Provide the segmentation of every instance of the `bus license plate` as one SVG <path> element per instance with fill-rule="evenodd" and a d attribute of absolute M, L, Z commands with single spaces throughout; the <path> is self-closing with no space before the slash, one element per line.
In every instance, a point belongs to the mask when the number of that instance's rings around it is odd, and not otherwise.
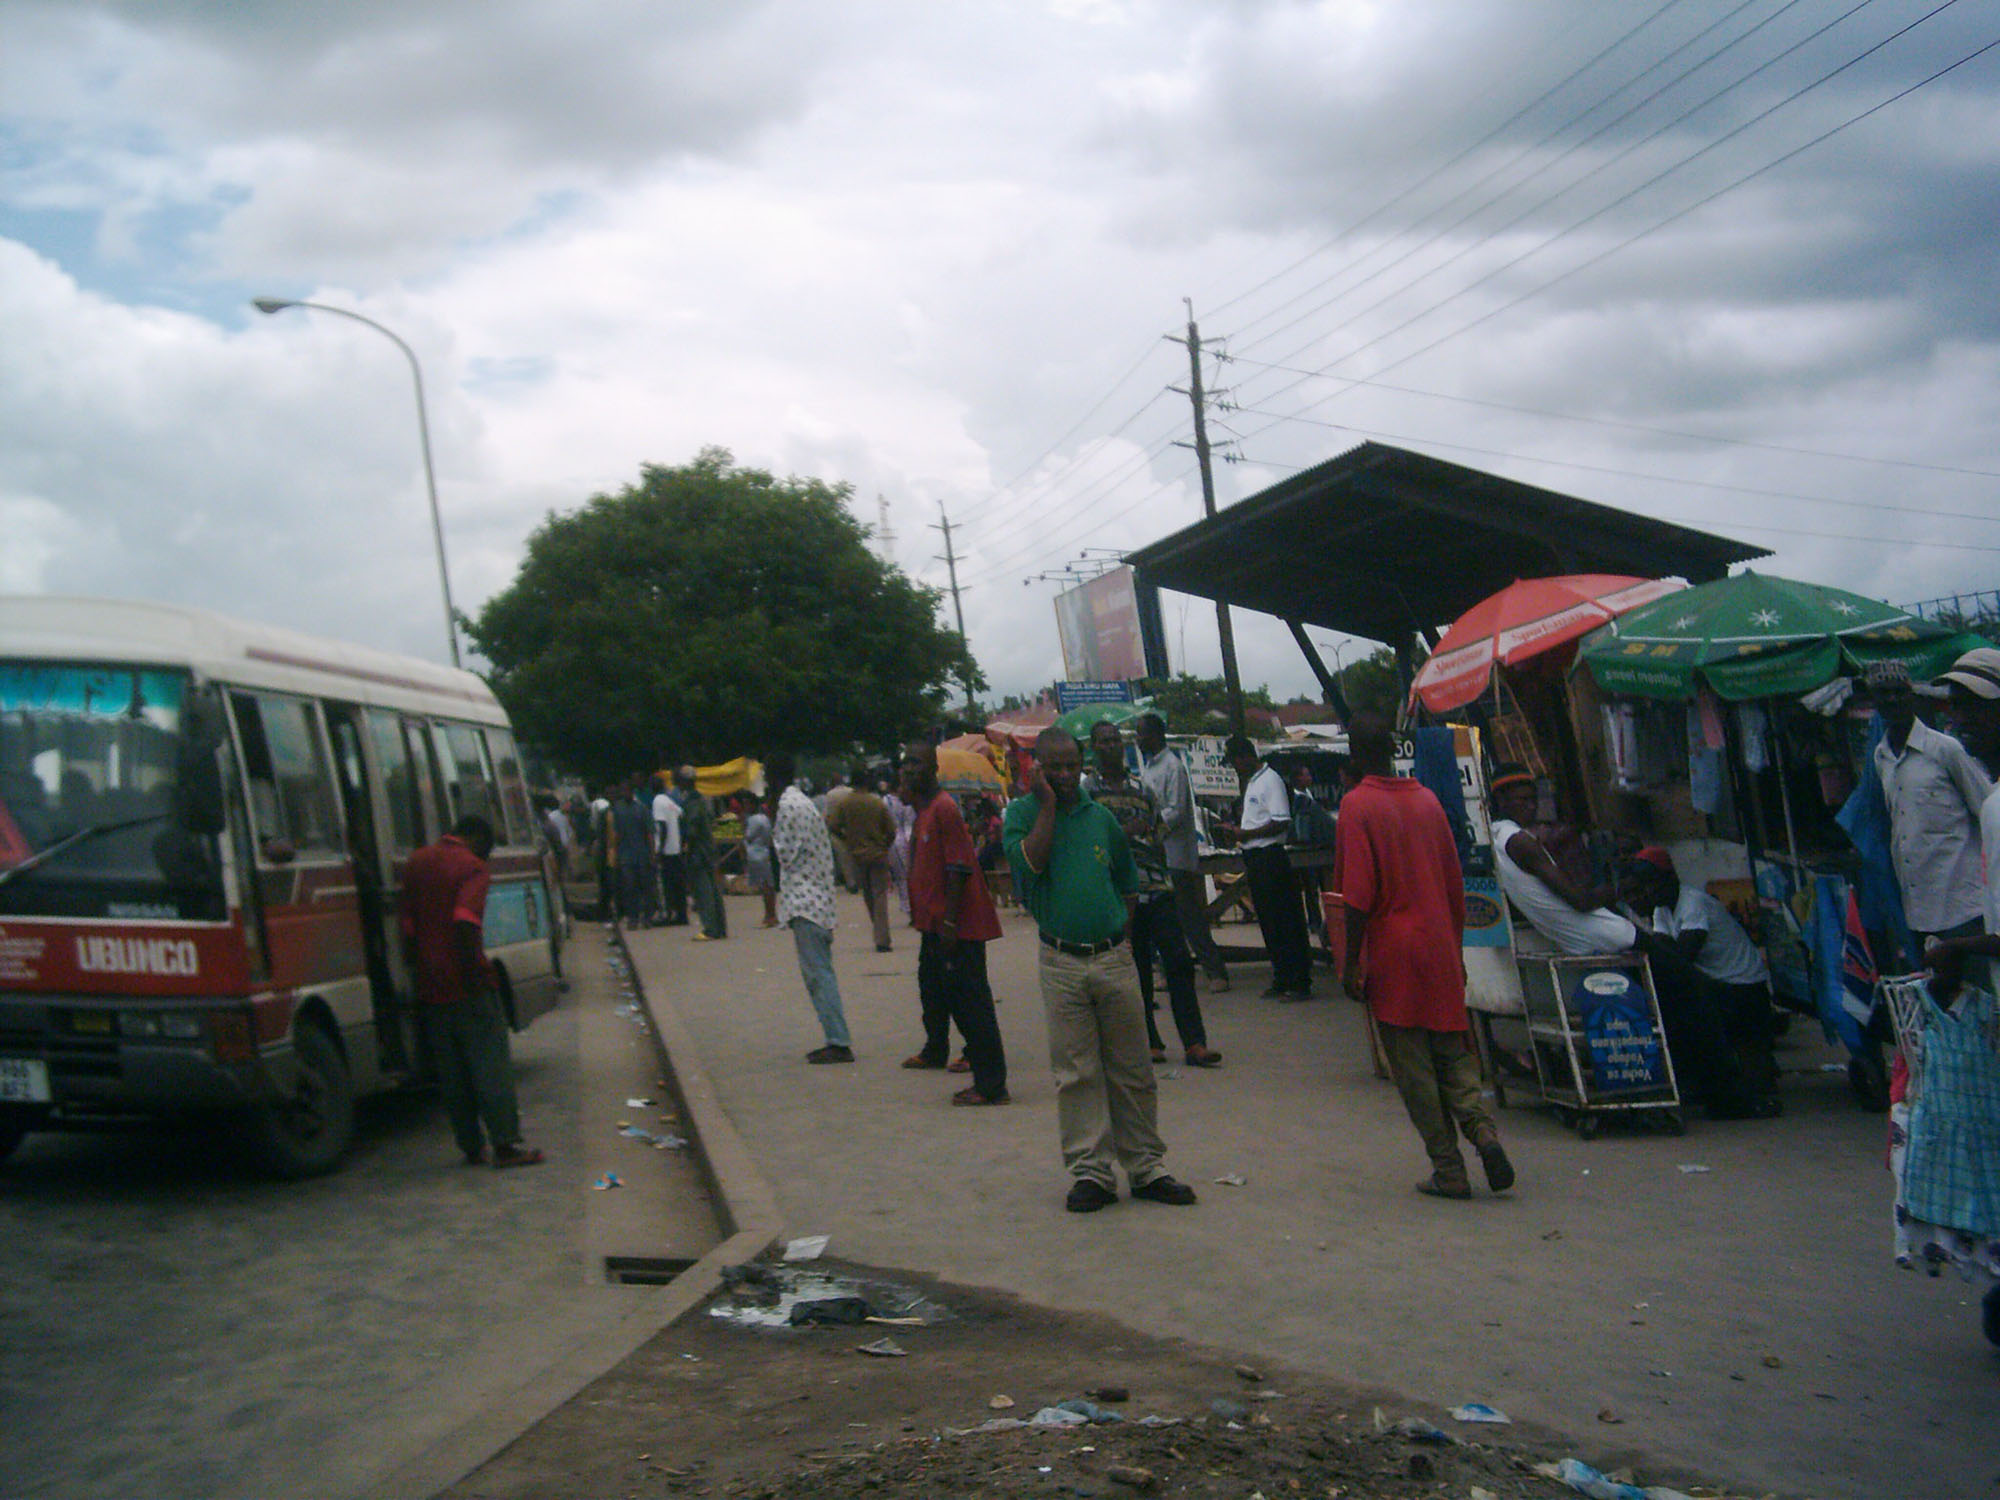
<path fill-rule="evenodd" d="M 0 1102 L 48 1103 L 51 1097 L 47 1065 L 39 1060 L 30 1059 L 0 1058 Z"/>

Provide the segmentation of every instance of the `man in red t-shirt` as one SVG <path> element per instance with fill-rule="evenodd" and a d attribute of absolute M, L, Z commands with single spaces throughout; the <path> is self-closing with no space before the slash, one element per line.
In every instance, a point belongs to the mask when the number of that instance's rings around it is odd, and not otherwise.
<path fill-rule="evenodd" d="M 419 1018 L 437 1071 L 453 1134 L 469 1166 L 490 1160 L 497 1169 L 539 1163 L 543 1153 L 522 1144 L 505 1017 L 483 949 L 483 914 L 489 883 L 486 861 L 496 839 L 491 825 L 482 817 L 468 814 L 439 842 L 413 851 L 404 872 L 399 914 L 404 947 L 416 988 Z"/>
<path fill-rule="evenodd" d="M 1433 1174 L 1417 1186 L 1421 1193 L 1459 1200 L 1472 1196 L 1457 1134 L 1461 1130 L 1480 1155 L 1489 1186 L 1498 1193 L 1516 1179 L 1482 1099 L 1478 1064 L 1470 1043 L 1463 960 L 1464 892 L 1458 853 L 1447 818 L 1435 795 L 1419 781 L 1394 775 L 1392 729 L 1380 714 L 1356 714 L 1349 728 L 1350 757 L 1363 779 L 1343 796 L 1338 815 L 1334 875 L 1347 912 L 1343 984 L 1350 997 L 1368 1004 L 1379 1029 L 1390 1072 L 1430 1158 Z"/>
<path fill-rule="evenodd" d="M 942 1069 L 948 1064 L 950 1023 L 957 1023 L 974 1082 L 951 1097 L 955 1106 L 982 1106 L 1008 1103 L 1006 1062 L 987 973 L 986 943 L 1002 934 L 998 918 L 978 864 L 972 838 L 953 797 L 939 790 L 935 746 L 917 741 L 907 747 L 899 769 L 904 796 L 917 811 L 911 839 L 908 891 L 913 925 L 920 931 L 918 979 L 926 1043 L 902 1065 L 914 1069 Z"/>

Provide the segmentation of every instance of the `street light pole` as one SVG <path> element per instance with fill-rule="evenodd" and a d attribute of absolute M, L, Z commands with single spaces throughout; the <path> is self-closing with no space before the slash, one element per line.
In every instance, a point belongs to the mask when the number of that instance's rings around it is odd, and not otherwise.
<path fill-rule="evenodd" d="M 447 563 L 445 542 L 434 470 L 423 380 L 418 359 L 411 347 L 392 330 L 370 318 L 348 309 L 310 301 L 257 297 L 252 304 L 259 312 L 269 315 L 293 308 L 316 310 L 343 317 L 365 325 L 390 339 L 408 360 L 414 383 L 421 449 L 447 626 L 447 637 L 453 667 L 462 667 Z"/>

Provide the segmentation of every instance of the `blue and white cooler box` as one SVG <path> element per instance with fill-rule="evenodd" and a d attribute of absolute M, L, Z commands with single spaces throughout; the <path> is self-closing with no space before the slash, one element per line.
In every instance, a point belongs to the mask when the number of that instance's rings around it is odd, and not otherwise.
<path fill-rule="evenodd" d="M 1662 1040 L 1655 1025 L 1649 1000 L 1632 971 L 1605 969 L 1583 974 L 1568 1000 L 1573 1013 L 1580 1015 L 1598 1094 L 1626 1093 L 1667 1086 L 1667 1073 Z"/>

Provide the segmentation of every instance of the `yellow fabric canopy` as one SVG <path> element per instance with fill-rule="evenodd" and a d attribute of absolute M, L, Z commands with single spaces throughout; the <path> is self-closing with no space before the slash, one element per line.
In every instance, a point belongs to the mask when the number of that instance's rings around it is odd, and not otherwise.
<path fill-rule="evenodd" d="M 696 787 L 704 796 L 717 797 L 748 790 L 761 794 L 764 786 L 764 769 L 761 763 L 749 757 L 738 757 L 717 765 L 696 767 Z M 667 768 L 659 773 L 671 782 L 675 768 Z"/>

